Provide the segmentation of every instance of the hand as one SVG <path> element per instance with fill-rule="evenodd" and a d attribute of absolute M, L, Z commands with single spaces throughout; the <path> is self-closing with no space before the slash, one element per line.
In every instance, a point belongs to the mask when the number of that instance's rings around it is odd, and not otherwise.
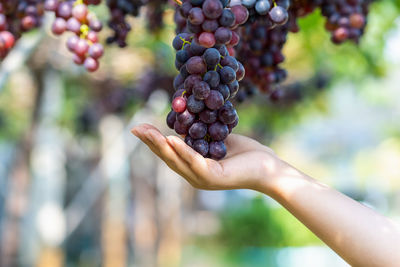
<path fill-rule="evenodd" d="M 138 137 L 173 170 L 182 176 L 194 187 L 200 189 L 213 190 L 246 188 L 260 191 L 262 186 L 269 183 L 264 183 L 269 179 L 273 177 L 281 163 L 273 151 L 269 148 L 250 138 L 234 134 L 229 135 L 225 142 L 227 148 L 228 154 L 223 160 L 217 161 L 203 157 L 178 137 L 174 136 L 164 137 L 159 130 L 152 126 L 147 124 L 143 124 L 132 129 L 132 133 Z"/>

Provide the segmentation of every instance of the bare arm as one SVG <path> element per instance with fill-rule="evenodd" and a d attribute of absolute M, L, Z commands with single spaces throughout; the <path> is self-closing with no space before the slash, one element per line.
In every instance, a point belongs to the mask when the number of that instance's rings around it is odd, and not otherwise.
<path fill-rule="evenodd" d="M 156 129 L 149 125 L 143 125 L 133 129 L 133 133 L 143 141 L 162 159 L 175 171 L 183 177 L 196 188 L 212 190 L 242 188 L 253 189 L 271 196 L 288 210 L 330 247 L 351 265 L 364 267 L 373 266 L 400 266 L 400 231 L 399 227 L 386 218 L 346 196 L 320 183 L 297 170 L 277 157 L 272 150 L 249 138 L 237 135 L 231 135 L 226 142 L 229 151 L 227 157 L 219 162 L 204 158 L 189 147 L 180 139 L 176 137 L 165 137 Z"/>

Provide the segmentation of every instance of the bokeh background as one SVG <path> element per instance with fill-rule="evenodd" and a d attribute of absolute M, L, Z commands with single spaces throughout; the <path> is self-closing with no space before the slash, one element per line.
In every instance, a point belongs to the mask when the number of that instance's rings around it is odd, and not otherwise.
<path fill-rule="evenodd" d="M 284 209 L 267 196 L 246 190 L 215 192 L 196 190 L 171 171 L 128 131 L 133 125 L 143 122 L 153 123 L 167 134 L 173 134 L 165 125 L 174 74 L 173 51 L 170 44 L 174 35 L 173 10 L 168 8 L 164 17 L 164 28 L 149 34 L 145 11 L 140 18 L 130 20 L 133 26 L 127 49 L 108 47 L 98 72 L 90 74 L 73 64 L 65 45 L 65 37 L 54 38 L 47 27 L 28 34 L 18 41 L 17 46 L 1 64 L 0 77 L 0 266 L 77 266 L 81 267 L 98 266 L 260 266 L 311 267 L 348 266 L 341 259 Z M 395 220 L 400 221 L 400 7 L 399 1 L 383 0 L 372 4 L 367 30 L 359 46 L 349 43 L 338 46 L 332 44 L 318 10 L 300 21 L 300 33 L 290 35 L 285 51 L 286 59 L 284 65 L 290 73 L 287 83 L 306 83 L 316 77 L 324 77 L 324 87 L 300 86 L 301 102 L 274 104 L 261 94 L 237 105 L 241 122 L 234 132 L 252 137 L 272 147 L 282 158 L 308 174 Z M 101 6 L 93 9 L 103 21 L 107 20 L 107 11 Z"/>

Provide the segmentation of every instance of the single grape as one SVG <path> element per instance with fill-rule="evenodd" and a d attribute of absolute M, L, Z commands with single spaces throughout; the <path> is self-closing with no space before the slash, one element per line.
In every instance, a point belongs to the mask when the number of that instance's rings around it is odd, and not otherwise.
<path fill-rule="evenodd" d="M 190 113 L 188 110 L 186 110 L 181 113 L 178 113 L 176 116 L 176 120 L 183 125 L 189 127 L 194 123 L 195 119 L 196 118 L 194 114 Z"/>
<path fill-rule="evenodd" d="M 236 79 L 236 74 L 234 70 L 230 67 L 228 66 L 224 66 L 220 71 L 219 69 L 220 79 L 221 77 L 221 82 L 225 84 L 228 84 L 232 82 Z"/>
<path fill-rule="evenodd" d="M 168 113 L 166 121 L 169 128 L 174 129 L 174 124 L 176 120 L 176 117 L 177 113 L 173 110 L 172 110 Z"/>
<path fill-rule="evenodd" d="M 186 107 L 186 102 L 187 102 L 185 98 L 181 96 L 175 98 L 172 103 L 172 108 L 175 112 L 179 113 L 185 111 Z"/>
<path fill-rule="evenodd" d="M 211 90 L 208 97 L 204 100 L 206 106 L 210 109 L 212 110 L 216 110 L 223 106 L 224 102 L 224 98 L 222 94 L 219 91 L 215 90 Z"/>
<path fill-rule="evenodd" d="M 205 62 L 202 57 L 198 56 L 194 56 L 189 59 L 186 64 L 187 71 L 191 74 L 203 74 L 207 71 L 207 67 Z"/>
<path fill-rule="evenodd" d="M 198 113 L 200 112 L 204 109 L 205 105 L 203 101 L 202 100 L 198 100 L 193 96 L 195 95 L 191 95 L 188 97 L 187 104 L 187 108 L 190 112 L 194 113 Z"/>
<path fill-rule="evenodd" d="M 233 123 L 238 116 L 236 111 L 229 101 L 226 101 L 224 105 L 219 111 L 218 117 L 220 121 L 226 124 L 230 124 Z"/>
<path fill-rule="evenodd" d="M 97 60 L 91 57 L 87 57 L 84 61 L 84 65 L 86 69 L 90 72 L 94 72 L 95 71 L 99 68 L 99 64 Z"/>
<path fill-rule="evenodd" d="M 218 114 L 219 113 L 215 110 L 205 109 L 203 111 L 199 113 L 199 117 L 201 121 L 207 124 L 209 124 L 213 123 L 217 120 Z"/>
<path fill-rule="evenodd" d="M 207 82 L 201 81 L 197 83 L 196 83 L 193 88 L 193 95 L 194 95 L 196 99 L 200 100 L 204 100 L 205 99 L 209 96 L 210 92 L 210 86 L 206 83 Z"/>
<path fill-rule="evenodd" d="M 214 142 L 211 142 L 209 145 L 209 153 L 212 159 L 219 160 L 225 157 L 227 153 L 226 147 L 223 141 L 218 141 Z"/>
<path fill-rule="evenodd" d="M 195 140 L 193 143 L 193 149 L 203 156 L 204 157 L 206 157 L 208 154 L 209 150 L 209 146 L 208 142 L 203 139 L 198 139 L 200 140 Z"/>
<path fill-rule="evenodd" d="M 228 126 L 218 121 L 209 126 L 208 131 L 212 140 L 217 141 L 223 141 L 228 136 L 229 132 Z"/>
<path fill-rule="evenodd" d="M 266 15 L 269 11 L 271 7 L 271 6 L 268 0 L 259 0 L 261 1 L 257 1 L 257 3 L 255 5 L 255 9 L 258 14 L 262 15 Z"/>
<path fill-rule="evenodd" d="M 202 9 L 198 7 L 194 7 L 189 11 L 188 20 L 194 25 L 199 25 L 203 23 L 205 19 Z"/>
<path fill-rule="evenodd" d="M 207 83 L 208 83 L 211 88 L 217 87 L 219 85 L 220 81 L 220 77 L 218 73 L 219 72 L 213 71 L 209 71 L 204 75 L 203 80 Z"/>
<path fill-rule="evenodd" d="M 223 11 L 223 7 L 222 3 L 218 0 L 205 0 L 202 6 L 203 12 L 205 16 L 209 19 L 216 19 L 221 16 Z"/>
<path fill-rule="evenodd" d="M 104 53 L 104 49 L 102 45 L 98 43 L 94 43 L 96 44 L 91 45 L 88 52 L 91 57 L 95 59 L 96 59 L 100 58 L 103 54 Z"/>
<path fill-rule="evenodd" d="M 269 12 L 269 16 L 272 21 L 277 24 L 281 25 L 287 22 L 289 16 L 287 10 L 282 7 L 278 6 L 274 6 Z"/>
<path fill-rule="evenodd" d="M 204 138 L 207 133 L 207 126 L 205 123 L 201 122 L 194 122 L 189 129 L 189 133 L 192 138 L 195 139 L 199 139 Z"/>
<path fill-rule="evenodd" d="M 217 49 L 213 48 L 209 48 L 204 52 L 203 57 L 205 61 L 208 66 L 216 66 L 220 61 L 221 55 L 219 51 Z"/>

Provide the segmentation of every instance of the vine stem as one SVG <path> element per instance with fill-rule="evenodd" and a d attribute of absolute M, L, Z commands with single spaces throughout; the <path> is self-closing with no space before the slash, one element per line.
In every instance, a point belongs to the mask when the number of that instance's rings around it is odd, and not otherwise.
<path fill-rule="evenodd" d="M 182 1 L 180 0 L 174 0 L 174 2 L 181 6 L 182 5 Z"/>

